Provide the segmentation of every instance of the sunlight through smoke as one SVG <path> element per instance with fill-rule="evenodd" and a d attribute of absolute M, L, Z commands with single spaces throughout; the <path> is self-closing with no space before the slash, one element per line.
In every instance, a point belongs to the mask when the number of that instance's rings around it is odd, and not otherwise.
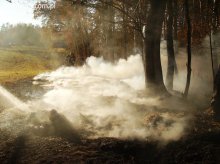
<path fill-rule="evenodd" d="M 76 128 L 85 130 L 88 137 L 109 137 L 132 138 L 140 138 L 145 139 L 149 137 L 152 137 L 156 139 L 173 140 L 180 138 L 184 131 L 185 127 L 185 122 L 188 118 L 183 115 L 179 115 L 172 112 L 177 104 L 184 108 L 185 107 L 177 103 L 176 105 L 167 107 L 163 101 L 158 98 L 152 98 L 147 96 L 147 91 L 145 90 L 144 75 L 141 58 L 140 55 L 131 56 L 126 60 L 122 59 L 114 64 L 106 62 L 101 58 L 90 57 L 84 66 L 80 67 L 62 67 L 53 72 L 41 74 L 34 78 L 35 84 L 39 84 L 48 89 L 48 92 L 43 96 L 41 105 L 43 104 L 42 108 L 50 110 L 55 109 L 60 113 L 65 115 L 73 124 Z M 184 109 L 179 108 L 179 112 Z"/>

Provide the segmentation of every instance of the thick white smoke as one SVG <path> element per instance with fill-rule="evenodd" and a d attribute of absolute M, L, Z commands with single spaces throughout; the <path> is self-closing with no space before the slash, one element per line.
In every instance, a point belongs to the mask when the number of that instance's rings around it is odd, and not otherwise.
<path fill-rule="evenodd" d="M 178 139 L 185 134 L 187 128 L 192 117 L 192 112 L 196 110 L 196 107 L 203 108 L 208 107 L 212 91 L 212 79 L 213 81 L 211 66 L 210 53 L 208 47 L 208 41 L 204 40 L 204 47 L 199 52 L 197 48 L 194 52 L 193 50 L 192 63 L 192 76 L 189 95 L 189 99 L 195 104 L 193 105 L 174 97 L 167 98 L 155 97 L 150 97 L 145 87 L 144 72 L 141 57 L 140 55 L 131 56 L 126 60 L 122 59 L 113 64 L 105 61 L 101 58 L 92 57 L 88 58 L 86 64 L 81 67 L 62 67 L 52 72 L 41 74 L 35 77 L 33 84 L 42 86 L 47 92 L 37 100 L 31 100 L 25 104 L 15 97 L 2 87 L 0 87 L 0 130 L 7 130 L 13 133 L 19 133 L 26 130 L 30 127 L 44 129 L 51 122 L 51 118 L 59 126 L 60 117 L 56 117 L 56 112 L 50 112 L 53 108 L 60 114 L 65 116 L 78 131 L 85 137 L 113 137 L 126 138 L 153 139 L 166 141 Z M 185 49 L 180 49 L 176 57 L 179 75 L 175 74 L 174 85 L 174 89 L 181 93 L 184 91 L 186 80 L 186 54 Z M 167 59 L 165 42 L 161 43 L 161 56 L 164 79 L 166 79 Z M 60 129 L 67 124 L 63 124 L 58 128 Z M 215 49 L 214 53 L 219 52 L 219 49 Z"/>
<path fill-rule="evenodd" d="M 41 74 L 35 77 L 33 84 L 40 85 L 44 88 L 46 92 L 42 97 L 37 100 L 31 100 L 25 104 L 21 102 L 3 88 L 0 88 L 0 99 L 1 109 L 4 108 L 1 112 L 0 117 L 0 128 L 9 130 L 16 133 L 31 127 L 44 129 L 44 126 L 50 122 L 50 112 L 53 108 L 60 114 L 64 115 L 71 123 L 83 136 L 92 138 L 97 137 L 113 137 L 126 138 L 153 139 L 166 141 L 178 139 L 185 134 L 187 126 L 191 120 L 191 115 L 195 108 L 180 99 L 173 97 L 168 98 L 154 97 L 150 97 L 145 87 L 144 72 L 140 55 L 129 56 L 127 60 L 122 59 L 113 64 L 105 61 L 101 58 L 92 57 L 88 58 L 86 64 L 81 67 L 62 67 L 52 72 Z M 195 71 L 199 72 L 204 64 L 200 57 L 193 57 L 193 66 L 192 80 L 190 92 L 190 98 L 196 101 L 199 97 L 207 99 L 205 89 L 210 87 L 203 86 L 208 84 L 207 80 L 201 80 L 205 75 L 197 75 Z M 186 73 L 185 68 L 185 59 L 184 55 L 179 54 L 177 61 L 180 74 L 175 76 L 174 88 L 180 92 L 184 90 Z M 164 73 L 166 72 L 166 56 L 162 50 L 162 58 Z M 199 96 L 194 96 L 195 92 L 199 94 Z M 204 101 L 198 101 L 200 104 Z M 59 120 L 54 122 L 58 124 Z"/>
<path fill-rule="evenodd" d="M 31 102 L 35 107 L 41 104 L 40 108 L 49 110 L 54 109 L 68 118 L 74 126 L 74 127 L 86 132 L 87 137 L 109 137 L 132 138 L 138 138 L 145 139 L 150 138 L 166 140 L 175 140 L 180 138 L 183 134 L 186 127 L 186 122 L 190 119 L 184 113 L 187 107 L 179 101 L 173 101 L 168 99 L 164 100 L 159 98 L 149 98 L 145 89 L 144 73 L 140 54 L 135 56 L 131 56 L 126 60 L 122 59 L 114 64 L 106 62 L 101 58 L 90 57 L 84 66 L 80 67 L 62 67 L 57 70 L 56 71 L 39 75 L 34 78 L 36 84 L 40 84 L 48 90 L 48 91 L 42 98 L 41 102 Z M 178 105 L 178 111 L 176 109 Z"/>

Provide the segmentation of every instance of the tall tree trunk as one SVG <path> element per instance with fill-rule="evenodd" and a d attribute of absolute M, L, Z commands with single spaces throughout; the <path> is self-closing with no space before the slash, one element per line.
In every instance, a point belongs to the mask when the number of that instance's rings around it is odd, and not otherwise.
<path fill-rule="evenodd" d="M 167 93 L 168 93 L 165 87 L 163 80 L 162 68 L 161 64 L 160 51 L 160 43 L 161 39 L 162 27 L 164 16 L 166 4 L 166 0 L 160 0 L 154 1 L 156 0 L 150 0 L 150 10 L 147 19 L 147 26 L 146 26 L 144 42 L 145 46 L 145 68 L 146 86 L 152 90 L 153 91 L 161 91 Z"/>
<path fill-rule="evenodd" d="M 123 13 L 123 44 L 122 42 L 123 46 L 122 44 L 123 48 L 123 53 L 122 57 L 125 59 L 126 59 L 128 55 L 127 54 L 127 47 L 128 49 L 127 45 L 128 39 L 127 34 L 128 36 L 127 27 L 127 21 L 125 13 Z M 127 12 L 125 4 L 125 0 L 123 0 L 123 9 L 126 13 Z"/>
<path fill-rule="evenodd" d="M 167 28 L 167 47 L 168 59 L 168 63 L 166 79 L 167 88 L 170 90 L 174 89 L 173 88 L 174 75 L 175 67 L 176 64 L 174 51 L 173 34 L 173 4 L 173 0 L 168 0 L 167 9 L 168 13 Z"/>
<path fill-rule="evenodd" d="M 218 71 L 215 77 L 214 84 L 214 91 L 212 100 L 211 105 L 212 109 L 214 113 L 214 118 L 219 121 L 220 121 L 220 109 L 219 111 L 220 103 L 220 68 L 219 66 Z"/>
<path fill-rule="evenodd" d="M 219 12 L 220 8 L 219 9 L 220 5 L 220 0 L 215 0 L 214 7 L 214 21 L 213 25 L 214 23 L 213 27 L 214 25 L 213 30 L 214 32 L 218 32 L 216 31 L 218 30 L 220 25 L 219 14 L 220 10 Z"/>
<path fill-rule="evenodd" d="M 213 53 L 212 40 L 212 33 L 210 29 L 209 36 L 209 42 L 210 48 L 211 60 L 212 68 L 213 80 L 215 77 L 215 70 L 214 66 Z"/>
<path fill-rule="evenodd" d="M 173 15 L 174 19 L 173 21 L 174 21 L 173 29 L 174 27 L 174 40 L 176 40 L 177 42 L 178 38 L 178 23 L 177 25 L 178 20 L 177 22 L 178 16 L 178 5 L 176 0 L 173 0 L 173 13 L 174 17 Z"/>
<path fill-rule="evenodd" d="M 110 56 L 109 57 L 112 62 L 116 60 L 117 56 L 116 58 L 115 49 L 115 44 L 113 39 L 114 35 L 115 27 L 114 28 L 115 24 L 111 22 L 114 22 L 114 10 L 112 6 L 113 6 L 113 0 L 110 0 L 109 3 L 111 5 L 108 5 L 108 12 L 107 19 L 109 19 L 108 28 L 107 26 L 108 32 L 108 38 L 109 44 L 106 46 L 111 48 L 109 50 L 109 54 Z"/>
<path fill-rule="evenodd" d="M 114 42 L 113 38 L 115 27 L 114 28 L 115 24 L 113 23 L 114 21 L 114 10 L 112 6 L 113 6 L 113 0 L 104 0 L 103 3 L 104 1 L 102 8 L 104 9 L 103 12 L 102 19 L 105 21 L 109 21 L 106 23 L 102 23 L 103 29 L 103 34 L 105 38 L 104 50 L 104 54 L 105 54 L 104 58 L 111 62 L 115 61 L 115 53 Z"/>
<path fill-rule="evenodd" d="M 173 8 L 174 12 L 173 10 L 174 16 L 173 24 L 174 34 L 173 32 L 174 36 L 173 35 L 174 43 L 174 50 L 175 54 L 178 54 L 178 4 L 176 0 L 174 0 L 173 3 Z M 178 75 L 178 70 L 176 66 L 175 70 Z"/>
<path fill-rule="evenodd" d="M 184 94 L 185 99 L 188 95 L 190 85 L 191 77 L 191 21 L 190 17 L 189 8 L 188 0 L 185 0 L 185 17 L 187 24 L 187 59 L 188 57 L 187 66 L 187 78 L 186 85 L 184 93 Z"/>
<path fill-rule="evenodd" d="M 219 111 L 220 103 L 220 66 L 219 66 L 218 66 L 218 61 L 217 54 L 216 52 L 211 51 L 212 63 L 213 74 L 214 80 L 214 89 L 213 96 L 211 104 L 212 109 L 214 114 L 214 118 L 215 120 L 220 121 L 220 109 Z M 213 18 L 214 16 L 214 22 L 212 23 L 213 27 L 213 32 L 216 33 L 218 31 L 220 23 L 219 18 L 219 10 L 220 2 L 219 0 L 215 0 L 214 9 L 214 13 Z M 210 29 L 210 49 L 212 49 L 212 31 Z M 215 45 L 215 40 L 213 37 L 214 42 L 214 47 Z M 217 65 L 218 67 L 218 69 L 216 69 L 217 67 Z M 214 38 L 215 35 L 213 35 Z"/>

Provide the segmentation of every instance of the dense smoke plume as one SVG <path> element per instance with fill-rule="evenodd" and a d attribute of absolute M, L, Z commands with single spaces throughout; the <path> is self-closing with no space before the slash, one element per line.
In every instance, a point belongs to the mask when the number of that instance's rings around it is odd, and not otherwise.
<path fill-rule="evenodd" d="M 172 98 L 164 100 L 159 97 L 149 97 L 145 88 L 143 68 L 142 68 L 140 55 L 130 56 L 127 60 L 121 59 L 115 64 L 105 62 L 102 58 L 88 57 L 86 64 L 82 67 L 62 67 L 53 72 L 42 74 L 35 77 L 35 83 L 39 83 L 46 88 L 50 88 L 48 91 L 43 97 L 41 101 L 41 108 L 50 110 L 55 109 L 60 113 L 64 115 L 67 119 L 71 121 L 74 127 L 82 131 L 86 137 L 108 137 L 131 138 L 138 138 L 145 139 L 150 138 L 166 140 L 175 140 L 180 138 L 183 134 L 186 127 L 186 123 L 190 118 L 185 112 L 189 108 L 180 101 L 175 102 Z M 31 102 L 38 106 L 37 102 Z"/>
<path fill-rule="evenodd" d="M 212 88 L 212 82 L 210 57 L 209 54 L 201 56 L 194 54 L 193 59 L 192 82 L 190 88 L 189 98 L 193 104 L 174 97 L 165 98 L 160 96 L 156 97 L 149 96 L 148 92 L 145 88 L 144 72 L 140 55 L 136 55 L 130 56 L 127 60 L 121 59 L 115 63 L 106 62 L 103 58 L 89 57 L 86 62 L 82 67 L 62 67 L 52 72 L 41 74 L 35 77 L 33 84 L 42 86 L 45 90 L 45 94 L 37 100 L 29 100 L 24 109 L 21 105 L 23 103 L 16 99 L 16 103 L 9 106 L 5 106 L 1 114 L 1 129 L 5 129 L 15 133 L 19 133 L 28 129 L 33 129 L 42 133 L 47 133 L 47 135 L 57 134 L 61 135 L 71 129 L 76 132 L 82 137 L 96 138 L 97 137 L 114 137 L 136 139 L 153 139 L 165 141 L 176 140 L 180 138 L 187 133 L 188 126 L 192 120 L 193 112 L 200 106 L 207 107 Z M 186 57 L 183 49 L 179 49 L 177 57 L 177 65 L 179 70 L 179 74 L 175 76 L 174 89 L 180 93 L 184 90 L 186 74 Z M 167 58 L 165 49 L 162 42 L 162 61 L 164 76 L 166 73 L 166 68 Z M 7 91 L 1 89 L 1 98 L 9 95 L 4 102 L 14 102 L 13 95 L 6 93 Z M 200 74 L 201 71 L 205 73 Z"/>

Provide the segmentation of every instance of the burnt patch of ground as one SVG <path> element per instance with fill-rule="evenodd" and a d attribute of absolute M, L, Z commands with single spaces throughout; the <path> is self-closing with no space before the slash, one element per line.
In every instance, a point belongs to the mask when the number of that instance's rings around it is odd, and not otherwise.
<path fill-rule="evenodd" d="M 198 114 L 195 119 L 196 121 L 192 124 L 191 131 L 184 137 L 177 141 L 166 143 L 155 141 L 125 140 L 113 138 L 82 139 L 82 142 L 78 143 L 73 142 L 61 136 L 39 136 L 26 132 L 17 136 L 13 136 L 3 131 L 0 134 L 0 163 L 75 163 L 141 163 L 176 163 L 180 164 L 191 163 L 220 163 L 220 124 L 213 121 L 211 117 L 205 114 Z"/>

